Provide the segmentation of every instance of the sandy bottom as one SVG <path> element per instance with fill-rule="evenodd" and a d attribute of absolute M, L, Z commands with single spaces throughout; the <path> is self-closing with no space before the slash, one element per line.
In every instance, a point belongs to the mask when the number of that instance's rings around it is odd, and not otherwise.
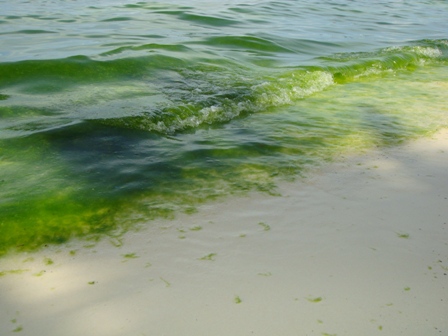
<path fill-rule="evenodd" d="M 151 228 L 126 234 L 121 247 L 115 247 L 107 240 L 88 248 L 85 242 L 75 242 L 63 247 L 51 247 L 37 253 L 8 256 L 0 261 L 0 335 L 108 335 L 231 336 L 348 335 L 448 335 L 448 131 L 443 131 L 429 139 L 423 139 L 399 147 L 371 153 L 361 157 L 352 157 L 326 167 L 308 180 L 280 185 L 281 196 L 253 195 L 248 198 L 234 198 L 218 204 L 208 204 L 193 215 L 184 215 L 172 221 L 158 221 L 150 223 Z"/>

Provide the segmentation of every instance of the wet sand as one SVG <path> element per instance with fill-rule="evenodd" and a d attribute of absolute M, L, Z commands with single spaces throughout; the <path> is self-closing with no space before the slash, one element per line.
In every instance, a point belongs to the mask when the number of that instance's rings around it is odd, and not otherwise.
<path fill-rule="evenodd" d="M 88 242 L 72 242 L 66 246 L 50 247 L 39 252 L 7 256 L 0 263 L 0 335 L 152 335 L 215 335 L 231 336 L 262 335 L 336 335 L 340 336 L 379 335 L 448 335 L 448 131 L 444 130 L 433 136 L 396 147 L 372 152 L 362 156 L 348 157 L 325 167 L 304 181 L 280 184 L 280 196 L 254 195 L 204 205 L 195 215 L 182 215 L 171 221 L 163 220 L 151 222 L 148 228 L 126 234 L 122 241 L 114 239 L 115 246 L 107 239 L 90 247 Z"/>

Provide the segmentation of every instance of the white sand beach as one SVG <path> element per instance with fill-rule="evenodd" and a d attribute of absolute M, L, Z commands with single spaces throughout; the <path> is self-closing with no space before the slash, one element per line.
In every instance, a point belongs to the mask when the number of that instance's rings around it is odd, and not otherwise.
<path fill-rule="evenodd" d="M 282 196 L 254 195 L 244 198 L 232 198 L 205 205 L 192 215 L 182 215 L 172 221 L 162 220 L 151 222 L 149 228 L 126 234 L 121 247 L 113 246 L 107 239 L 87 249 L 86 242 L 72 242 L 66 246 L 55 246 L 33 253 L 6 256 L 0 262 L 0 335 L 91 336 L 139 335 L 196 336 L 263 336 L 322 335 L 357 336 L 362 335 L 413 336 L 448 335 L 448 131 L 444 130 L 431 137 L 360 156 L 350 157 L 324 167 L 317 173 L 302 181 L 281 184 L 279 191 Z"/>

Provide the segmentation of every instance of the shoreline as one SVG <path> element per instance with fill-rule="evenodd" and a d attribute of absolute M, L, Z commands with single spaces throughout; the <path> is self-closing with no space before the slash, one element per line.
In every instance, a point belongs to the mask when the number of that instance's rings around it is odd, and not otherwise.
<path fill-rule="evenodd" d="M 233 198 L 201 206 L 198 213 L 178 216 L 175 220 L 155 220 L 148 228 L 126 234 L 122 246 L 115 247 L 106 239 L 90 248 L 85 248 L 86 242 L 71 242 L 64 247 L 56 246 L 36 252 L 6 256 L 1 260 L 0 293 L 0 333 L 27 335 L 249 335 L 441 335 L 448 332 L 448 290 L 448 128 L 428 138 L 418 139 L 396 147 L 377 150 L 327 165 L 305 180 L 279 184 L 280 196 L 253 194 L 249 197 Z"/>

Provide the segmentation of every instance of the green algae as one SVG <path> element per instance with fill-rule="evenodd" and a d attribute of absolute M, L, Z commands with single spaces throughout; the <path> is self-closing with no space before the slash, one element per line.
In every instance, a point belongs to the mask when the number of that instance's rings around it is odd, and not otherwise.
<path fill-rule="evenodd" d="M 46 265 L 50 265 L 54 264 L 54 261 L 50 258 L 46 257 L 45 259 L 44 257 L 44 264 Z"/>
<path fill-rule="evenodd" d="M 170 287 L 171 287 L 171 283 L 165 279 L 161 277 L 159 277 L 162 282 L 164 283 L 167 288 Z"/>
<path fill-rule="evenodd" d="M 198 211 L 197 207 L 191 206 L 186 207 L 183 211 L 184 213 L 189 214 L 193 214 L 198 212 Z"/>
<path fill-rule="evenodd" d="M 16 269 L 14 270 L 10 270 L 0 271 L 0 277 L 2 277 L 8 274 L 22 274 L 29 271 L 29 269 Z"/>
<path fill-rule="evenodd" d="M 324 299 L 321 297 L 310 297 L 306 298 L 309 302 L 316 303 L 318 303 L 322 301 Z"/>
<path fill-rule="evenodd" d="M 15 120 L 0 139 L 0 196 L 3 201 L 0 205 L 0 256 L 12 251 L 32 251 L 50 244 L 62 244 L 74 238 L 96 241 L 107 236 L 116 247 L 123 246 L 121 235 L 143 223 L 159 218 L 172 218 L 179 212 L 194 213 L 200 204 L 230 195 L 243 195 L 255 190 L 277 196 L 276 184 L 279 179 L 291 180 L 304 175 L 314 166 L 331 159 L 346 151 L 361 151 L 372 147 L 393 145 L 414 137 L 427 134 L 448 123 L 446 117 L 446 69 L 434 63 L 426 68 L 418 66 L 418 59 L 430 59 L 420 49 L 405 48 L 397 51 L 383 51 L 378 53 L 397 58 L 398 65 L 390 71 L 389 61 L 383 62 L 381 75 L 367 73 L 370 62 L 363 60 L 370 55 L 337 56 L 328 59 L 329 69 L 292 69 L 285 72 L 255 73 L 241 67 L 234 73 L 217 64 L 174 70 L 182 80 L 170 82 L 165 89 L 172 94 L 171 101 L 136 116 L 102 118 L 61 125 L 60 111 L 51 107 L 34 106 L 29 102 L 23 105 L 8 105 L 13 98 L 2 101 L 0 116 L 5 123 Z M 81 57 L 56 62 L 67 64 L 65 76 L 75 79 L 72 85 L 80 85 L 87 81 L 94 67 L 107 69 L 109 73 L 98 80 L 106 82 L 124 68 L 120 61 L 100 64 Z M 14 67 L 34 71 L 31 62 L 5 66 L 11 81 Z M 347 57 L 360 60 L 358 65 L 344 69 Z M 145 62 L 134 59 L 131 73 Z M 56 94 L 57 89 L 46 87 L 46 93 Z M 52 71 L 50 60 L 41 66 Z M 8 87 L 9 81 L 3 78 L 0 84 Z M 31 86 L 24 90 L 38 95 Z M 258 224 L 268 231 L 269 225 Z M 237 65 L 228 64 L 233 71 Z M 246 77 L 256 79 L 247 83 Z M 96 100 L 84 102 L 95 105 Z"/>
<path fill-rule="evenodd" d="M 20 325 L 19 325 L 14 329 L 13 328 L 12 332 L 21 332 L 23 329 L 24 328 Z M 19 323 L 18 322 L 17 318 L 13 318 L 12 320 L 11 318 L 11 323 L 15 324 Z M 20 312 L 16 312 L 17 316 L 19 313 Z"/>
<path fill-rule="evenodd" d="M 257 224 L 260 225 L 263 229 L 265 231 L 270 231 L 271 229 L 271 227 L 267 224 L 263 222 L 261 222 Z"/>
<path fill-rule="evenodd" d="M 26 142 L 27 150 L 18 156 L 14 152 L 15 148 L 0 148 L 3 164 L 0 168 L 7 178 L 0 193 L 5 199 L 10 201 L 0 205 L 0 230 L 2 234 L 0 240 L 0 255 L 4 254 L 11 248 L 25 251 L 32 250 L 51 243 L 63 243 L 75 236 L 84 236 L 94 232 L 100 233 L 106 230 L 100 225 L 94 223 L 104 221 L 107 216 L 107 209 L 82 199 L 71 182 L 64 184 L 64 169 L 45 161 L 45 144 L 40 147 Z M 21 194 L 17 195 L 15 190 L 20 190 Z M 48 184 L 49 180 L 55 184 Z"/>
<path fill-rule="evenodd" d="M 39 277 L 43 276 L 46 272 L 46 270 L 42 270 L 38 272 L 33 274 L 33 276 Z"/>
<path fill-rule="evenodd" d="M 235 296 L 234 299 L 234 303 L 238 304 L 242 303 L 242 299 L 238 296 Z"/>
<path fill-rule="evenodd" d="M 121 238 L 116 237 L 112 237 L 108 236 L 110 237 L 109 241 L 113 246 L 118 247 L 122 247 L 123 245 L 123 239 Z"/>
<path fill-rule="evenodd" d="M 124 260 L 122 261 L 125 262 L 131 259 L 136 259 L 140 257 L 135 253 L 125 253 L 127 254 L 122 254 L 122 257 L 126 259 Z"/>
<path fill-rule="evenodd" d="M 200 258 L 198 259 L 201 260 L 205 260 L 214 261 L 217 254 L 215 253 L 211 253 L 207 255 Z"/>
<path fill-rule="evenodd" d="M 12 332 L 19 332 L 23 331 L 23 327 L 21 326 L 16 327 L 13 331 L 12 329 Z"/>

